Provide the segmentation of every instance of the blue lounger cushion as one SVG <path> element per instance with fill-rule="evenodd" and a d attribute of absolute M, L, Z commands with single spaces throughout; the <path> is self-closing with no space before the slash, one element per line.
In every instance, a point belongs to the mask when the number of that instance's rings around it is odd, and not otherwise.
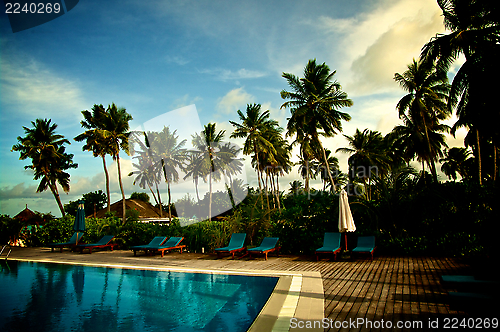
<path fill-rule="evenodd" d="M 228 246 L 214 249 L 217 251 L 231 251 L 240 249 L 244 247 L 244 243 L 246 238 L 246 233 L 233 233 L 229 242 Z"/>
<path fill-rule="evenodd" d="M 253 248 L 247 250 L 249 251 L 262 252 L 264 251 L 271 250 L 275 248 L 279 238 L 275 237 L 268 237 L 264 238 L 260 246 Z"/>
<path fill-rule="evenodd" d="M 147 249 L 152 247 L 156 247 L 162 245 L 167 239 L 167 237 L 159 236 L 157 236 L 152 239 L 149 244 L 145 245 L 141 245 L 135 246 L 130 247 L 130 249 L 135 250 L 133 249 L 138 250 Z"/>

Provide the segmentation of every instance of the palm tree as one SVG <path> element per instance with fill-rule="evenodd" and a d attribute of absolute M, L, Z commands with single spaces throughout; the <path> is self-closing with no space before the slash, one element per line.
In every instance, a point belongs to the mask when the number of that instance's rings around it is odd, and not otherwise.
<path fill-rule="evenodd" d="M 269 142 L 274 147 L 274 151 L 262 151 L 252 158 L 252 165 L 260 171 L 261 173 L 266 175 L 266 179 L 264 189 L 268 205 L 268 209 L 270 209 L 268 190 L 268 180 L 271 184 L 271 190 L 273 194 L 273 201 L 275 206 L 277 205 L 280 210 L 281 206 L 278 193 L 279 188 L 278 179 L 274 182 L 274 176 L 279 177 L 290 171 L 293 165 L 290 159 L 291 151 L 291 147 L 286 140 L 282 137 L 283 128 L 279 127 L 276 123 L 272 123 L 270 127 L 265 130 L 262 135 L 263 139 Z M 257 164 L 257 160 L 261 161 Z"/>
<path fill-rule="evenodd" d="M 443 163 L 441 169 L 450 179 L 453 178 L 454 182 L 457 178 L 457 172 L 462 178 L 466 178 L 468 176 L 467 165 L 467 161 L 471 153 L 466 148 L 454 147 L 444 152 L 446 157 L 439 160 Z"/>
<path fill-rule="evenodd" d="M 418 162 L 422 163 L 423 174 L 425 174 L 425 162 L 427 162 L 433 157 L 443 157 L 443 148 L 447 147 L 445 135 L 441 133 L 449 131 L 449 126 L 433 122 L 428 131 L 428 140 L 420 127 L 415 124 L 413 120 L 405 115 L 403 115 L 403 120 L 404 124 L 396 126 L 393 129 L 385 138 L 393 143 L 393 148 L 400 152 L 400 156 L 407 164 L 416 157 Z M 429 155 L 429 143 L 430 143 L 432 155 Z"/>
<path fill-rule="evenodd" d="M 102 104 L 98 105 L 94 104 L 91 112 L 87 110 L 82 111 L 84 118 L 81 122 L 81 126 L 87 130 L 74 138 L 76 142 L 86 141 L 85 145 L 82 147 L 82 151 L 92 151 L 95 158 L 96 157 L 101 157 L 103 161 L 103 165 L 105 174 L 107 201 L 107 211 L 110 212 L 110 198 L 109 175 L 107 168 L 105 157 L 107 154 L 111 154 L 110 146 L 104 137 L 101 127 L 103 117 L 105 116 L 106 112 Z"/>
<path fill-rule="evenodd" d="M 160 193 L 158 186 L 161 180 L 161 173 L 157 170 L 155 157 L 149 143 L 148 134 L 151 138 L 153 134 L 149 131 L 147 135 L 145 132 L 133 132 L 129 140 L 130 145 L 138 145 L 140 149 L 136 151 L 135 146 L 132 150 L 136 154 L 133 158 L 138 160 L 138 163 L 133 165 L 136 170 L 129 173 L 128 176 L 136 175 L 133 184 L 138 183 L 139 187 L 144 189 L 147 185 L 150 190 L 156 203 L 160 209 L 160 218 L 163 218 L 163 211 Z M 156 194 L 153 190 L 152 186 L 155 186 Z M 145 138 L 143 143 L 141 136 Z"/>
<path fill-rule="evenodd" d="M 309 61 L 304 70 L 304 77 L 300 79 L 294 75 L 289 73 L 283 73 L 282 77 L 286 79 L 293 92 L 281 91 L 281 97 L 287 101 L 280 108 L 290 108 L 291 114 L 287 127 L 287 136 L 298 135 L 302 132 L 304 137 L 309 134 L 313 142 L 318 145 L 319 149 L 323 156 L 327 170 L 328 175 L 332 186 L 332 191 L 336 189 L 327 161 L 325 151 L 319 138 L 320 133 L 327 137 L 331 137 L 342 130 L 341 120 L 348 121 L 352 118 L 348 114 L 338 111 L 339 108 L 352 106 L 352 100 L 348 99 L 347 93 L 343 92 L 340 84 L 336 81 L 332 81 L 336 71 L 330 72 L 329 67 L 324 63 L 318 66 L 315 59 Z"/>
<path fill-rule="evenodd" d="M 302 183 L 300 181 L 296 180 L 293 180 L 295 181 L 288 183 L 290 184 L 289 193 L 289 194 L 294 195 L 296 195 L 300 193 L 303 189 L 304 188 Z"/>
<path fill-rule="evenodd" d="M 123 211 L 122 216 L 123 225 L 126 221 L 126 210 L 125 197 L 121 175 L 120 154 L 120 150 L 124 150 L 129 155 L 129 122 L 133 119 L 131 115 L 127 113 L 125 108 L 118 108 L 113 102 L 112 105 L 108 107 L 100 125 L 104 139 L 108 142 L 112 157 L 117 163 L 119 184 L 122 196 L 122 207 Z"/>
<path fill-rule="evenodd" d="M 197 134 L 193 135 L 192 144 L 196 149 L 193 153 L 197 153 L 198 162 L 201 164 L 202 174 L 208 174 L 209 182 L 209 219 L 211 222 L 212 210 L 211 212 L 212 202 L 212 179 L 218 181 L 221 177 L 221 173 L 224 168 L 227 157 L 221 150 L 221 143 L 223 139 L 225 131 L 216 132 L 216 123 L 210 123 L 204 126 L 200 136 Z"/>
<path fill-rule="evenodd" d="M 372 177 L 372 169 L 375 168 L 375 175 L 377 175 L 381 172 L 388 169 L 390 161 L 387 155 L 383 137 L 380 132 L 366 129 L 362 132 L 358 128 L 353 136 L 344 135 L 348 142 L 349 148 L 338 148 L 335 152 L 342 152 L 351 154 L 348 161 L 350 170 L 356 170 L 356 174 L 362 179 L 365 188 L 368 188 L 367 193 L 368 200 L 371 200 L 370 187 L 370 180 Z M 368 184 L 366 181 L 368 178 Z"/>
<path fill-rule="evenodd" d="M 182 147 L 186 144 L 187 140 L 178 141 L 179 137 L 175 129 L 172 133 L 168 127 L 164 127 L 162 131 L 158 133 L 152 133 L 148 138 L 150 144 L 153 157 L 156 161 L 156 168 L 162 171 L 167 185 L 168 197 L 169 218 L 171 218 L 171 190 L 170 183 L 179 181 L 179 171 L 184 170 L 184 163 L 187 158 L 187 151 Z"/>
<path fill-rule="evenodd" d="M 234 198 L 239 196 L 235 196 L 232 186 L 233 182 L 232 176 L 235 175 L 241 174 L 244 166 L 243 159 L 237 158 L 238 155 L 242 149 L 236 145 L 231 143 L 226 143 L 220 146 L 220 156 L 225 159 L 222 161 L 223 166 L 222 173 L 224 176 L 229 178 L 229 189 L 230 197 L 233 208 L 236 206 Z"/>
<path fill-rule="evenodd" d="M 309 133 L 302 131 L 297 131 L 295 140 L 291 144 L 292 147 L 297 144 L 301 145 L 300 146 L 300 155 L 298 155 L 299 161 L 294 165 L 300 165 L 298 171 L 299 173 L 305 181 L 304 190 L 309 194 L 310 191 L 309 180 L 311 177 L 315 177 L 313 170 L 311 168 L 313 165 L 313 160 L 319 155 L 318 151 L 319 149 L 316 142 L 312 141 L 311 135 Z M 321 157 L 317 158 L 321 160 Z"/>
<path fill-rule="evenodd" d="M 403 74 L 395 73 L 394 80 L 408 93 L 400 99 L 396 107 L 399 113 L 400 118 L 406 115 L 412 122 L 416 130 L 421 131 L 424 135 L 427 146 L 426 161 L 430 167 L 435 181 L 437 182 L 437 174 L 435 164 L 440 151 L 432 150 L 430 139 L 430 127 L 437 125 L 440 120 L 444 120 L 450 116 L 446 103 L 450 87 L 447 81 L 447 77 L 445 73 L 436 69 L 432 62 L 416 61 L 414 58 L 412 63 L 408 65 L 407 69 Z"/>
<path fill-rule="evenodd" d="M 310 179 L 315 179 L 316 177 L 316 173 L 314 170 L 313 162 L 308 157 L 304 157 L 301 155 L 297 155 L 298 159 L 300 160 L 294 164 L 298 167 L 298 171 L 300 175 L 305 182 L 304 187 L 305 190 L 309 195 L 310 191 Z"/>
<path fill-rule="evenodd" d="M 259 172 L 260 168 L 259 153 L 275 153 L 275 147 L 265 137 L 264 133 L 270 129 L 278 125 L 277 121 L 269 119 L 270 115 L 269 109 L 261 113 L 261 104 L 255 104 L 252 105 L 248 104 L 246 110 L 246 115 L 239 110 L 237 112 L 240 118 L 241 124 L 232 121 L 228 121 L 236 128 L 230 136 L 230 138 L 245 138 L 243 152 L 245 155 L 249 155 L 253 153 L 256 160 L 256 166 L 259 189 L 260 192 L 262 190 L 261 179 L 262 177 Z"/>
<path fill-rule="evenodd" d="M 500 142 L 500 133 L 496 125 L 500 120 L 500 112 L 496 106 L 496 86 L 491 84 L 491 78 L 500 75 L 500 71 L 497 65 L 497 60 L 500 55 L 500 25 L 498 13 L 499 9 L 497 2 L 487 1 L 453 0 L 438 0 L 438 4 L 443 12 L 445 27 L 451 32 L 447 34 L 440 34 L 433 38 L 423 47 L 421 57 L 432 61 L 436 61 L 439 69 L 446 72 L 454 61 L 459 55 L 463 54 L 466 60 L 454 77 L 451 88 L 448 106 L 450 111 L 456 107 L 458 122 L 454 125 L 452 133 L 458 128 L 464 126 L 471 130 L 475 131 L 476 145 L 474 152 L 477 158 L 479 183 L 482 184 L 482 160 L 480 140 L 483 136 L 494 140 L 495 152 Z"/>
<path fill-rule="evenodd" d="M 63 217 L 66 215 L 58 193 L 57 183 L 61 186 L 64 192 L 68 193 L 70 189 L 70 175 L 65 171 L 71 168 L 77 168 L 79 165 L 72 162 L 73 154 L 66 153 L 64 144 L 71 144 L 64 136 L 55 133 L 58 124 L 51 124 L 51 120 L 43 119 L 36 119 L 35 122 L 32 121 L 33 128 L 23 127 L 25 133 L 25 137 L 17 137 L 18 144 L 15 144 L 11 150 L 20 152 L 20 161 L 29 158 L 33 161 L 30 165 L 25 166 L 25 169 L 31 169 L 34 173 L 34 180 L 42 179 L 41 180 L 36 192 L 42 192 L 49 188 L 53 194 Z"/>

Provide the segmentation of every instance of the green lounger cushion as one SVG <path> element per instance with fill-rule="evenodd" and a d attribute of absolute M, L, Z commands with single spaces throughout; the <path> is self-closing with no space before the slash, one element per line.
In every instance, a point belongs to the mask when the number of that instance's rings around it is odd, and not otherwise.
<path fill-rule="evenodd" d="M 374 250 L 375 248 L 375 236 L 359 236 L 358 239 L 357 247 L 352 250 L 352 252 L 370 252 Z"/>
<path fill-rule="evenodd" d="M 341 239 L 341 235 L 340 233 L 336 233 L 326 232 L 324 236 L 323 247 L 320 248 L 315 251 L 318 252 L 334 252 L 340 249 Z"/>
<path fill-rule="evenodd" d="M 108 244 L 115 236 L 113 235 L 105 235 L 107 236 L 103 236 L 97 243 L 91 244 L 86 244 L 78 245 L 78 247 L 86 247 L 99 246 L 103 246 Z"/>
<path fill-rule="evenodd" d="M 229 242 L 228 246 L 214 249 L 217 251 L 230 251 L 239 249 L 243 248 L 246 237 L 246 233 L 233 233 Z"/>
<path fill-rule="evenodd" d="M 279 238 L 275 237 L 265 237 L 262 242 L 260 246 L 253 248 L 247 250 L 249 251 L 265 251 L 270 250 L 275 248 Z"/>
<path fill-rule="evenodd" d="M 134 246 L 130 247 L 130 249 L 140 250 L 143 249 L 147 249 L 152 247 L 156 247 L 161 245 L 166 241 L 167 237 L 157 236 L 158 237 L 154 237 L 152 241 L 150 241 L 150 243 L 146 245 L 142 245 Z"/>
<path fill-rule="evenodd" d="M 167 248 L 174 247 L 178 246 L 179 244 L 183 239 L 183 237 L 171 237 L 167 242 L 162 245 L 154 247 L 154 248 L 151 249 L 163 249 Z"/>
<path fill-rule="evenodd" d="M 59 246 L 76 245 L 80 241 L 83 236 L 83 233 L 79 233 L 75 232 L 68 242 L 62 243 L 54 243 L 49 245 L 49 247 L 55 246 Z"/>

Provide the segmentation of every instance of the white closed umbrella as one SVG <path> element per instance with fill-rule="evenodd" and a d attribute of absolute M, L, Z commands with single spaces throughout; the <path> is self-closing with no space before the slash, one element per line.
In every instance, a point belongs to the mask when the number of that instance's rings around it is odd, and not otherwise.
<path fill-rule="evenodd" d="M 339 198 L 339 221 L 338 225 L 340 233 L 344 233 L 345 243 L 345 250 L 347 250 L 347 237 L 346 232 L 354 232 L 356 229 L 350 208 L 346 191 L 342 188 Z"/>

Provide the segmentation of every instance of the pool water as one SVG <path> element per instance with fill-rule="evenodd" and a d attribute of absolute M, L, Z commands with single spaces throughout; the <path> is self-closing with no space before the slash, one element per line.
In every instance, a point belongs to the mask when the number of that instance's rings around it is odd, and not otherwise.
<path fill-rule="evenodd" d="M 8 261 L 1 263 L 0 278 L 0 331 L 118 331 L 122 332 L 133 331 L 246 331 L 261 310 L 276 285 L 278 278 L 272 277 L 194 273 L 107 268 L 49 263 L 41 263 Z"/>

